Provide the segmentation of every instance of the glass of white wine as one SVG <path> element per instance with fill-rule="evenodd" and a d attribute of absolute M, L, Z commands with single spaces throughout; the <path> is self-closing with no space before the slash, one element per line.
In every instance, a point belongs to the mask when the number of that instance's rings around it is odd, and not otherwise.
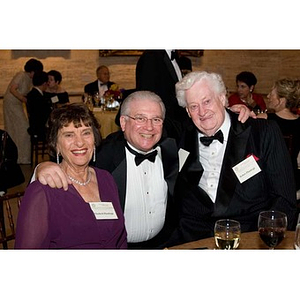
<path fill-rule="evenodd" d="M 224 249 L 226 250 L 235 249 L 239 246 L 241 231 L 241 227 L 239 222 L 235 220 L 229 219 L 220 219 L 222 220 L 217 220 L 215 224 L 214 231 L 215 242 L 218 249 Z"/>
<path fill-rule="evenodd" d="M 300 250 L 300 215 L 299 213 L 298 218 L 297 224 L 296 226 L 295 235 L 294 246 L 296 250 Z"/>

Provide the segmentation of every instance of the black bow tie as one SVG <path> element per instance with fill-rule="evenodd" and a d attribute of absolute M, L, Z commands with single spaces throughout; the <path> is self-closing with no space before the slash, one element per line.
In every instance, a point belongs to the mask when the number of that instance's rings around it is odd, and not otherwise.
<path fill-rule="evenodd" d="M 176 50 L 172 50 L 171 53 L 171 60 L 174 60 L 175 58 L 176 62 L 179 58 L 178 52 Z"/>
<path fill-rule="evenodd" d="M 206 136 L 200 137 L 200 140 L 203 145 L 208 146 L 212 143 L 212 141 L 216 139 L 217 140 L 221 143 L 223 143 L 224 139 L 224 138 L 223 134 L 221 130 L 220 130 L 213 136 L 208 137 Z"/>
<path fill-rule="evenodd" d="M 104 83 L 100 83 L 100 86 L 106 86 L 108 84 Z"/>
<path fill-rule="evenodd" d="M 145 154 L 138 153 L 138 152 L 134 150 L 126 143 L 125 145 L 126 147 L 129 151 L 130 152 L 135 155 L 135 162 L 137 166 L 142 163 L 145 159 L 147 159 L 153 163 L 154 163 L 157 154 L 157 150 L 156 150 L 144 155 Z"/>

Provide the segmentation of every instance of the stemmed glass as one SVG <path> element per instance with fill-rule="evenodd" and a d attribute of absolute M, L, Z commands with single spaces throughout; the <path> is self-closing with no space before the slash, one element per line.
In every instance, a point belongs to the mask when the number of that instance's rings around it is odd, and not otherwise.
<path fill-rule="evenodd" d="M 95 106 L 97 107 L 101 106 L 99 105 L 100 103 L 100 97 L 99 92 L 95 92 L 94 94 L 94 98 Z"/>
<path fill-rule="evenodd" d="M 263 241 L 270 249 L 274 249 L 278 245 L 279 245 L 284 238 L 287 227 L 287 218 L 286 214 L 278 211 L 263 211 L 259 213 L 258 224 L 258 229 L 260 237 Z"/>
<path fill-rule="evenodd" d="M 217 220 L 215 224 L 214 231 L 215 242 L 218 249 L 224 249 L 226 250 L 235 249 L 238 247 L 240 239 L 241 231 L 240 223 L 237 221 L 229 219 L 220 219 L 222 220 Z"/>

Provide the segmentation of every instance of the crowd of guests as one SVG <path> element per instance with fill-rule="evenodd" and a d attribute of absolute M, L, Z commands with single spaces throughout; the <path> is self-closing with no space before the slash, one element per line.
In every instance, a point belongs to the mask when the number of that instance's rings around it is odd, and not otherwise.
<path fill-rule="evenodd" d="M 260 98 L 253 93 L 257 80 L 251 72 L 243 72 L 236 77 L 238 92 L 231 103 L 227 97 L 227 90 L 220 74 L 205 72 L 187 72 L 183 77 L 175 54 L 170 50 L 148 50 L 139 58 L 136 75 L 136 89 L 123 100 L 119 113 L 120 131 L 113 133 L 102 141 L 99 135 L 99 125 L 93 115 L 83 103 L 79 103 L 58 107 L 50 112 L 48 140 L 52 156 L 56 161 L 40 163 L 35 172 L 35 181 L 30 184 L 25 193 L 20 210 L 17 224 L 16 248 L 103 248 L 158 249 L 212 236 L 215 221 L 224 218 L 239 220 L 243 232 L 257 230 L 257 220 L 260 211 L 273 209 L 286 212 L 289 229 L 295 229 L 297 209 L 296 192 L 298 188 L 294 166 L 295 153 L 289 153 L 278 118 L 294 121 L 299 119 L 292 112 L 299 100 L 299 81 L 286 79 L 275 83 L 264 106 Z M 107 69 L 102 67 L 102 72 L 107 75 L 105 80 L 99 78 L 101 68 L 97 69 L 97 80 L 85 87 L 85 91 L 93 87 L 100 91 L 101 83 L 108 83 Z M 265 113 L 257 116 L 251 111 L 258 107 Z M 275 117 L 268 112 L 272 107 Z M 299 139 L 294 130 L 295 141 Z"/>
<path fill-rule="evenodd" d="M 69 102 L 69 98 L 68 94 L 60 85 L 62 78 L 60 71 L 52 70 L 47 73 L 43 71 L 44 67 L 40 61 L 35 59 L 30 59 L 25 63 L 24 70 L 17 73 L 10 82 L 4 95 L 3 106 L 4 124 L 4 128 L 16 145 L 18 149 L 18 164 L 31 164 L 31 143 L 32 139 L 36 139 L 41 140 L 45 139 L 46 129 L 45 129 L 47 120 L 52 109 L 58 106 Z"/>

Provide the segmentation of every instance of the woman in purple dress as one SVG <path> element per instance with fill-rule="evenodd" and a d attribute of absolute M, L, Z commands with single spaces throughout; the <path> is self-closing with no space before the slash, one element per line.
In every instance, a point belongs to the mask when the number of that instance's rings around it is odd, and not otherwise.
<path fill-rule="evenodd" d="M 69 249 L 73 248 L 82 249 L 110 249 L 127 248 L 126 233 L 123 216 L 118 197 L 118 190 L 113 178 L 107 171 L 88 166 L 101 140 L 99 129 L 99 124 L 93 115 L 84 104 L 75 103 L 66 105 L 53 111 L 49 120 L 49 134 L 48 143 L 50 154 L 57 157 L 57 162 L 68 177 L 70 185 L 68 191 L 61 189 L 54 189 L 37 181 L 30 184 L 27 188 L 21 204 L 17 222 L 15 249 Z"/>

